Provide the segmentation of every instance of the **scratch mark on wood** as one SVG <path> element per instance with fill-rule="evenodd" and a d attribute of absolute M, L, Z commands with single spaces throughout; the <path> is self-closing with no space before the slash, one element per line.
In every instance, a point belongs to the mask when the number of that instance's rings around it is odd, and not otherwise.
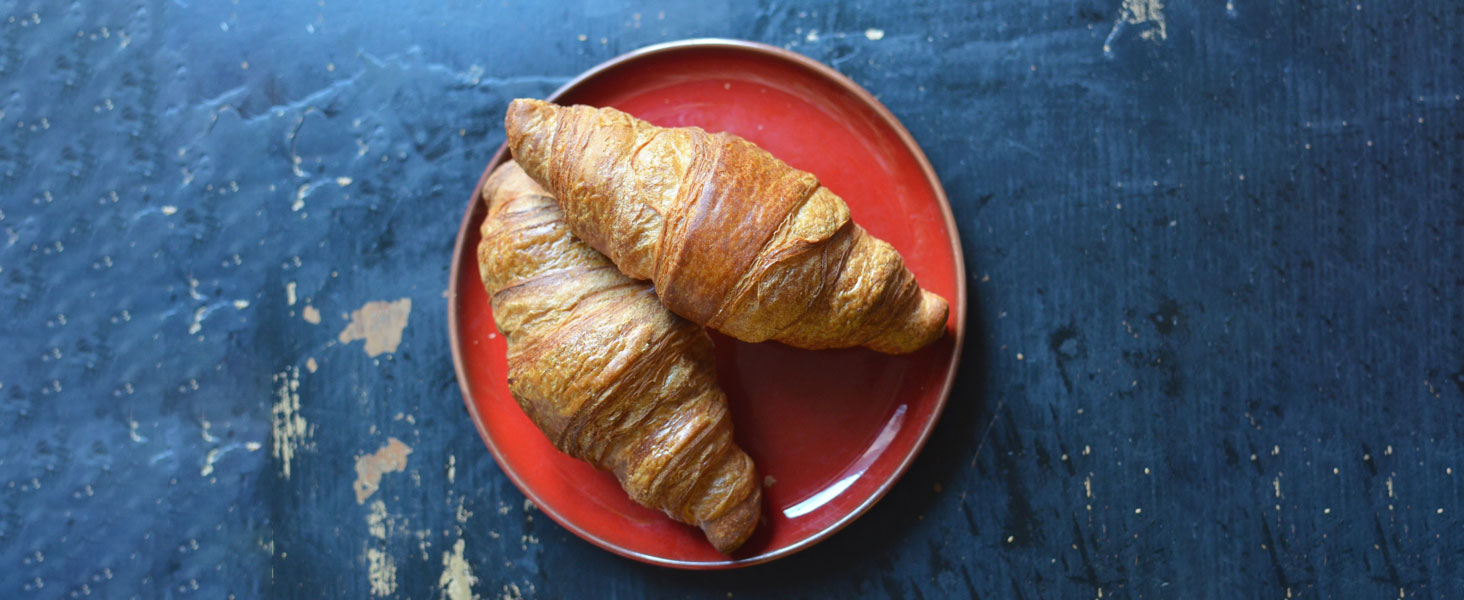
<path fill-rule="evenodd" d="M 998 419 L 1004 406 L 1005 398 L 999 398 L 997 407 L 993 412 L 992 420 L 987 425 L 983 433 L 975 451 L 970 466 L 975 467 L 979 459 L 980 454 Z"/>

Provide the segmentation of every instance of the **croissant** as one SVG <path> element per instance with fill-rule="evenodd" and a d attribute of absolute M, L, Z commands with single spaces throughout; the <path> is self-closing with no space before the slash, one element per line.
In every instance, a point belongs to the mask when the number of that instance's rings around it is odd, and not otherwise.
<path fill-rule="evenodd" d="M 560 451 L 613 473 L 630 497 L 645 506 L 662 510 L 673 519 L 700 527 L 711 544 L 724 555 L 738 549 L 757 525 L 762 495 L 753 461 L 735 444 L 725 396 L 716 383 L 711 341 L 702 328 L 665 310 L 647 284 L 626 277 L 605 257 L 571 235 L 555 202 L 512 161 L 491 173 L 481 192 L 490 209 L 481 227 L 478 261 L 481 278 L 490 296 L 494 318 L 507 343 L 508 381 L 512 397 Z"/>
<path fill-rule="evenodd" d="M 949 306 L 942 297 L 921 289 L 895 249 L 851 221 L 847 205 L 809 173 L 792 168 L 750 142 L 728 133 L 711 134 L 699 128 L 660 128 L 612 108 L 564 107 L 537 100 L 517 99 L 508 106 L 506 125 L 511 153 L 529 175 L 557 196 L 572 231 L 634 278 L 652 280 L 660 299 L 672 312 L 746 342 L 772 340 L 807 349 L 865 346 L 889 354 L 910 353 L 943 335 Z"/>

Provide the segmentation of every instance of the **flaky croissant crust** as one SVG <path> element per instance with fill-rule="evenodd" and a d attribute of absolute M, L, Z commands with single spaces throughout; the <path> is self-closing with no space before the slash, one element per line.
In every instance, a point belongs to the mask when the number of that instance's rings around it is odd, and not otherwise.
<path fill-rule="evenodd" d="M 613 473 L 627 493 L 642 505 L 662 510 L 674 519 L 701 527 L 710 542 L 724 554 L 740 546 L 756 527 L 762 494 L 753 462 L 734 442 L 724 394 L 716 384 L 711 341 L 700 327 L 666 311 L 647 284 L 625 277 L 611 262 L 571 234 L 556 203 L 512 161 L 493 172 L 481 192 L 489 207 L 478 249 L 479 273 L 491 299 L 494 318 L 507 343 L 510 391 L 523 410 L 561 451 Z"/>
<path fill-rule="evenodd" d="M 862 346 L 889 353 L 909 353 L 941 337 L 949 310 L 944 298 L 921 289 L 896 250 L 852 222 L 846 204 L 811 174 L 794 169 L 753 144 L 728 133 L 709 133 L 699 128 L 659 128 L 615 109 L 557 105 L 536 100 L 513 100 L 506 115 L 509 147 L 526 172 L 556 195 L 572 230 L 633 278 L 652 280 L 664 305 L 681 316 L 749 342 L 773 340 L 808 349 Z"/>

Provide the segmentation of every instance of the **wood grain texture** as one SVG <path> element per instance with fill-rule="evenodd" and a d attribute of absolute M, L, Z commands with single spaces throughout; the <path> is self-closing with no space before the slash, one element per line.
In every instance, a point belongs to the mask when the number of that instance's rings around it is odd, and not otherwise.
<path fill-rule="evenodd" d="M 469 1 L 421 7 L 382 3 L 67 3 L 21 0 L 0 4 L 0 387 L 0 597 L 165 596 L 304 598 L 439 597 L 450 589 L 490 597 L 849 597 L 1132 598 L 1455 597 L 1464 584 L 1464 154 L 1464 19 L 1454 2 L 1162 2 L 1162 20 L 1124 0 L 919 1 L 902 4 L 599 3 L 539 5 Z M 504 138 L 500 120 L 512 97 L 542 97 L 589 66 L 645 44 L 713 34 L 783 45 L 831 65 L 878 95 L 923 146 L 951 197 L 971 276 L 970 326 L 956 389 L 938 429 L 908 474 L 870 513 L 815 549 L 747 572 L 674 573 L 612 557 L 547 521 L 500 473 L 465 415 L 448 352 L 443 295 L 457 220 L 481 169 Z M 413 300 L 397 349 L 374 357 L 336 338 L 368 301 Z M 412 449 L 403 472 L 385 473 L 365 505 L 355 502 L 353 462 L 396 438 Z"/>

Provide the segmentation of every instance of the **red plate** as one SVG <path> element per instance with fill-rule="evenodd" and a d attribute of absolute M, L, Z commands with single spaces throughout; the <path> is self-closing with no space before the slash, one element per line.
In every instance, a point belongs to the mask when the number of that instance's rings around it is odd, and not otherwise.
<path fill-rule="evenodd" d="M 662 126 L 696 125 L 711 131 L 729 131 L 754 142 L 795 167 L 811 172 L 846 201 L 856 221 L 900 251 L 922 286 L 949 299 L 952 309 L 946 337 L 913 355 L 892 357 L 865 350 L 803 351 L 772 343 L 746 344 L 715 334 L 718 376 L 732 407 L 737 439 L 766 477 L 764 519 L 750 541 L 731 559 L 715 552 L 699 531 L 632 503 L 611 476 L 558 452 L 517 407 L 506 387 L 505 343 L 496 330 L 474 260 L 485 206 L 472 195 L 456 245 L 449 299 L 449 328 L 456 369 L 469 413 L 502 470 L 544 513 L 585 540 L 615 553 L 649 563 L 689 569 L 721 569 L 756 564 L 792 554 L 828 537 L 871 507 L 908 467 L 934 426 L 950 390 L 966 321 L 964 270 L 957 232 L 943 189 L 920 148 L 890 112 L 857 84 L 818 62 L 783 49 L 742 41 L 688 40 L 644 48 L 602 64 L 570 82 L 548 99 L 561 103 L 613 106 Z M 482 176 L 509 157 L 501 148 Z"/>

